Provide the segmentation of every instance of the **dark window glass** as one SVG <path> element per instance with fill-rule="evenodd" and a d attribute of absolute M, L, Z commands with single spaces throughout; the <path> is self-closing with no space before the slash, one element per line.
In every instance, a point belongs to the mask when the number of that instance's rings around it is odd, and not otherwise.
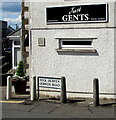
<path fill-rule="evenodd" d="M 14 45 L 20 45 L 20 41 L 14 41 Z"/>
<path fill-rule="evenodd" d="M 18 64 L 21 59 L 21 55 L 20 48 L 14 48 L 14 65 L 16 68 Z"/>
<path fill-rule="evenodd" d="M 62 41 L 62 45 L 91 45 L 92 43 L 92 41 Z"/>

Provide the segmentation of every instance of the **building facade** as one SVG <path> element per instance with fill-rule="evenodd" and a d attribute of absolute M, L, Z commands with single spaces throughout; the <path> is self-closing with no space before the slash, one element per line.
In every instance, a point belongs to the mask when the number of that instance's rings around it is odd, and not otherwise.
<path fill-rule="evenodd" d="M 100 86 L 100 97 L 109 97 L 114 98 L 116 93 L 114 87 L 114 67 L 115 59 L 114 61 L 115 49 L 115 44 L 116 22 L 116 4 L 115 0 L 87 0 L 89 1 L 83 0 L 61 0 L 54 2 L 51 0 L 43 2 L 41 1 L 35 2 L 31 2 L 33 1 L 28 2 L 28 12 L 29 22 L 28 26 L 29 30 L 29 73 L 31 79 L 33 75 L 34 76 L 53 77 L 58 77 L 65 76 L 66 80 L 66 86 L 68 97 L 92 97 L 93 89 L 93 79 L 98 77 Z M 55 96 L 59 95 L 55 93 L 42 92 L 45 94 L 49 94 Z"/>
<path fill-rule="evenodd" d="M 2 31 L 1 30 L 0 39 L 2 42 L 2 39 L 7 37 L 7 22 L 5 21 L 0 21 L 0 27 Z"/>
<path fill-rule="evenodd" d="M 11 42 L 12 40 L 12 69 L 16 69 L 18 65 L 19 61 L 21 61 L 21 56 L 20 45 L 21 37 L 21 33 L 22 29 L 20 29 L 22 28 L 18 29 L 14 32 L 9 35 L 8 37 L 10 40 Z"/>

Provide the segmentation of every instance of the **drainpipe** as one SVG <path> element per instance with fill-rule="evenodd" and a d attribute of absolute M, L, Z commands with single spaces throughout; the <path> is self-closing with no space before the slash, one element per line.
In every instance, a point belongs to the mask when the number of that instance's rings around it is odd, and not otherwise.
<path fill-rule="evenodd" d="M 26 64 L 24 63 L 26 63 L 25 50 L 24 41 L 25 43 L 25 24 L 24 11 L 24 0 L 22 0 L 22 16 L 21 14 L 22 18 L 22 32 L 20 44 L 22 46 L 20 47 L 21 53 L 21 60 L 23 61 L 24 65 L 24 73 L 26 73 L 26 68 L 25 70 L 26 66 L 25 68 Z"/>

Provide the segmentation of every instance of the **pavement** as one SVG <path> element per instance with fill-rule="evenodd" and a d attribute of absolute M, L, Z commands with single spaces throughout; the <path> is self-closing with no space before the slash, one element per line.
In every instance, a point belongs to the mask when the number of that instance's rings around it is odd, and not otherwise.
<path fill-rule="evenodd" d="M 12 98 L 13 99 L 7 100 L 5 98 L 5 93 L 6 87 L 0 87 L 0 91 L 2 88 L 3 93 L 1 103 L 2 101 L 2 117 L 5 118 L 32 118 L 54 118 L 91 118 L 95 119 L 96 118 L 102 118 L 110 120 L 114 120 L 115 119 L 115 115 L 116 101 L 112 100 L 108 100 L 106 99 L 100 100 L 100 106 L 94 107 L 93 104 L 92 99 L 81 99 L 83 98 L 68 99 L 67 103 L 61 103 L 59 99 L 44 97 L 39 100 L 34 101 L 30 101 L 29 99 L 30 95 L 29 94 L 23 95 L 17 95 Z"/>

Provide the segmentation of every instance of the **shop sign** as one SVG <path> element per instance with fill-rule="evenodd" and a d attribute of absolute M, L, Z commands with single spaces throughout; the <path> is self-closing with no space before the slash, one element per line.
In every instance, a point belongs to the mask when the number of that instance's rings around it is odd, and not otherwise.
<path fill-rule="evenodd" d="M 53 88 L 60 89 L 61 87 L 61 78 L 57 78 L 43 77 L 39 77 L 39 87 Z"/>
<path fill-rule="evenodd" d="M 46 8 L 47 22 L 47 24 L 51 24 L 64 23 L 80 23 L 93 22 L 91 23 L 98 22 L 108 22 L 108 18 L 107 13 L 108 15 L 107 8 L 108 10 L 107 4 L 95 4 L 93 5 L 84 5 L 72 6 L 56 7 L 50 7 Z"/>

